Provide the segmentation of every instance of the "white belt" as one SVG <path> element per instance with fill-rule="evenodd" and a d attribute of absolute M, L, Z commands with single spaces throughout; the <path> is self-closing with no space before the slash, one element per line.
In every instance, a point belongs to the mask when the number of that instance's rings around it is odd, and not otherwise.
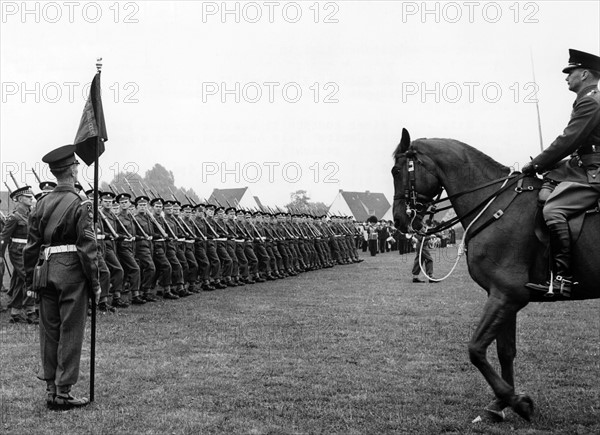
<path fill-rule="evenodd" d="M 11 241 L 14 243 L 18 243 L 25 244 L 27 243 L 27 239 L 15 238 L 11 238 Z"/>
<path fill-rule="evenodd" d="M 97 240 L 104 240 L 106 237 L 106 235 L 102 234 L 97 234 L 96 237 Z"/>
<path fill-rule="evenodd" d="M 185 240 L 184 239 L 185 243 L 191 244 L 194 244 L 195 242 L 195 240 Z"/>
<path fill-rule="evenodd" d="M 163 242 L 166 240 L 164 239 L 155 239 L 152 241 L 157 242 Z"/>
<path fill-rule="evenodd" d="M 216 241 L 227 241 L 227 238 L 215 238 L 217 239 L 213 239 Z"/>
<path fill-rule="evenodd" d="M 53 246 L 45 248 L 44 253 L 45 259 L 47 260 L 52 254 L 59 253 L 77 252 L 77 248 L 76 245 L 61 245 L 59 246 Z"/>
<path fill-rule="evenodd" d="M 243 239 L 235 239 L 235 242 L 239 243 L 243 243 L 246 241 Z"/>

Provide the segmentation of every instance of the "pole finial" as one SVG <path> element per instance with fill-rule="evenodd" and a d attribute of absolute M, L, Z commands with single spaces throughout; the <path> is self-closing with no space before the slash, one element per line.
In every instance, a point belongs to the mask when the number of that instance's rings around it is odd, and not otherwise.
<path fill-rule="evenodd" d="M 100 58 L 97 58 L 96 63 L 97 72 L 101 72 L 102 66 L 102 57 L 98 57 Z"/>

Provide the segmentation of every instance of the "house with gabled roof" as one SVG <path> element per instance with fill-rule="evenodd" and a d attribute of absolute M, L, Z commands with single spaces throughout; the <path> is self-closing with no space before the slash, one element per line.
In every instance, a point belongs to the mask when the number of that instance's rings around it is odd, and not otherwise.
<path fill-rule="evenodd" d="M 391 205 L 383 193 L 376 193 L 368 191 L 362 192 L 347 192 L 340 189 L 336 197 L 329 208 L 329 213 L 333 215 L 352 216 L 359 222 L 365 222 L 369 216 L 375 216 L 381 220 L 391 209 Z"/>
<path fill-rule="evenodd" d="M 221 205 L 224 207 L 232 206 L 237 208 L 237 207 L 248 210 L 253 210 L 262 209 L 262 205 L 258 197 L 253 195 L 247 186 L 242 188 L 218 189 L 214 189 L 207 202 L 217 205 Z"/>

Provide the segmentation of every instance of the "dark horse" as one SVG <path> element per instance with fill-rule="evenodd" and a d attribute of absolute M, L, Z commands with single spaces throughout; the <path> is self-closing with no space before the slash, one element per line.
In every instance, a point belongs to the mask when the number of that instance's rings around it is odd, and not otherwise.
<path fill-rule="evenodd" d="M 508 179 L 506 189 L 502 187 L 511 170 L 469 145 L 450 139 L 419 139 L 411 142 L 408 132 L 403 128 L 402 139 L 394 154 L 395 163 L 392 170 L 395 190 L 393 213 L 396 227 L 404 233 L 419 229 L 428 205 L 444 188 L 463 227 L 467 228 L 496 192 L 498 197 L 474 224 L 467 234 L 467 262 L 470 275 L 489 294 L 482 317 L 468 345 L 470 360 L 480 371 L 495 393 L 496 399 L 485 408 L 496 420 L 504 417 L 503 408 L 510 407 L 522 417 L 529 420 L 534 411 L 533 402 L 527 395 L 515 395 L 513 362 L 516 355 L 516 317 L 518 312 L 529 303 L 564 299 L 560 295 L 553 299 L 546 298 L 543 293 L 527 289 L 524 284 L 533 280 L 540 282 L 547 277 L 536 266 L 545 248 L 537 239 L 534 232 L 537 197 L 541 181 L 536 178 L 515 176 Z M 598 254 L 600 243 L 600 216 L 596 213 L 587 216 L 581 234 L 573 250 L 574 274 L 580 284 L 573 289 L 572 299 L 600 298 L 600 261 Z M 492 367 L 486 357 L 487 348 L 496 340 L 501 376 Z"/>

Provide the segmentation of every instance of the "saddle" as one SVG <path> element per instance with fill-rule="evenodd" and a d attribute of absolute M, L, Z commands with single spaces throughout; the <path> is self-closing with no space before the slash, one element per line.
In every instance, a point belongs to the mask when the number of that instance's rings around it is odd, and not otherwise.
<path fill-rule="evenodd" d="M 585 218 L 588 215 L 596 213 L 600 213 L 600 199 L 595 207 L 584 211 L 569 218 L 568 223 L 570 231 L 572 244 L 575 245 L 580 236 Z M 542 207 L 540 206 L 536 209 L 535 219 L 535 234 L 537 238 L 544 246 L 548 247 L 549 243 L 549 232 L 542 215 Z"/>

